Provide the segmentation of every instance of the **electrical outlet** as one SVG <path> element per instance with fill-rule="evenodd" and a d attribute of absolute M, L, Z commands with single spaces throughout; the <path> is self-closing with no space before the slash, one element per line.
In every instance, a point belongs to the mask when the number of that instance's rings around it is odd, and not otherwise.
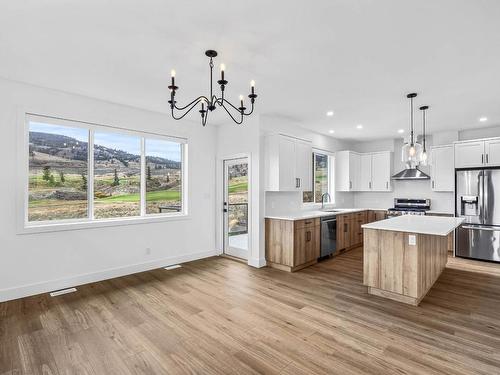
<path fill-rule="evenodd" d="M 408 238 L 408 244 L 412 246 L 415 246 L 416 244 L 416 235 L 409 235 Z"/>

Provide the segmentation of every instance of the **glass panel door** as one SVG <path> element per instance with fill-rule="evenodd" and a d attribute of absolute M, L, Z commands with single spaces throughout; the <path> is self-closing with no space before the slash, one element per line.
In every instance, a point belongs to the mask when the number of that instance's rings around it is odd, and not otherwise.
<path fill-rule="evenodd" d="M 247 158 L 239 158 L 224 161 L 224 223 L 224 253 L 233 256 L 244 259 L 248 259 L 248 254 L 249 234 L 248 230 L 249 226 L 248 185 L 248 162 Z"/>

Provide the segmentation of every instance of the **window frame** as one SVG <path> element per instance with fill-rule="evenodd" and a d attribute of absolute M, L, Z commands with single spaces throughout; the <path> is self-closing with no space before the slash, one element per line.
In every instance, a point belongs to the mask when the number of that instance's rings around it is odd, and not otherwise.
<path fill-rule="evenodd" d="M 22 202 L 17 210 L 18 216 L 18 233 L 20 234 L 103 227 L 189 219 L 188 204 L 188 138 L 179 137 L 145 131 L 140 131 L 83 121 L 25 112 L 23 124 L 22 147 L 18 147 L 22 153 L 18 159 L 24 165 L 19 169 L 21 173 L 19 180 L 22 184 L 22 188 L 17 190 L 22 192 L 22 197 L 17 200 Z M 88 131 L 87 164 L 87 218 L 65 219 L 38 221 L 28 221 L 29 195 L 29 142 L 30 122 L 37 119 L 41 122 L 74 128 L 84 129 Z M 140 141 L 141 160 L 140 165 L 141 172 L 140 181 L 140 212 L 139 216 L 94 219 L 94 136 L 95 132 L 114 133 L 138 137 Z M 146 162 L 145 147 L 146 139 L 156 139 L 179 143 L 181 147 L 181 200 L 182 210 L 178 212 L 146 214 Z"/>
<path fill-rule="evenodd" d="M 334 153 L 327 151 L 313 148 L 312 153 L 312 186 L 313 202 L 304 202 L 302 196 L 302 202 L 303 206 L 316 206 L 321 205 L 321 202 L 316 202 L 316 186 L 315 182 L 316 178 L 316 164 L 315 155 L 318 154 L 322 155 L 327 156 L 328 160 L 328 177 L 327 182 L 328 184 L 327 191 L 330 195 L 332 201 L 326 204 L 335 204 L 336 200 L 335 193 L 335 170 L 334 166 L 335 162 L 335 157 Z"/>

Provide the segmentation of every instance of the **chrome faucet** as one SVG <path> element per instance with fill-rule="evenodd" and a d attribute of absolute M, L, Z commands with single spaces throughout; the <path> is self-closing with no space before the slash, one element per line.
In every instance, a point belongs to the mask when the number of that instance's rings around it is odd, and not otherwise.
<path fill-rule="evenodd" d="M 329 202 L 331 202 L 331 197 L 329 193 L 327 192 L 323 194 L 322 193 L 321 202 L 322 206 L 321 207 L 322 211 L 324 209 L 325 197 L 327 197 Z"/>

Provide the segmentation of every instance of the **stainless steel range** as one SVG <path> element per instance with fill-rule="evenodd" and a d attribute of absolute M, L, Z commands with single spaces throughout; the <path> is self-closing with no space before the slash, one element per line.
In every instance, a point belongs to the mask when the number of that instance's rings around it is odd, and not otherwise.
<path fill-rule="evenodd" d="M 425 215 L 426 211 L 430 210 L 430 199 L 418 199 L 398 198 L 394 198 L 394 207 L 388 209 L 388 216 L 390 217 L 404 215 Z"/>

